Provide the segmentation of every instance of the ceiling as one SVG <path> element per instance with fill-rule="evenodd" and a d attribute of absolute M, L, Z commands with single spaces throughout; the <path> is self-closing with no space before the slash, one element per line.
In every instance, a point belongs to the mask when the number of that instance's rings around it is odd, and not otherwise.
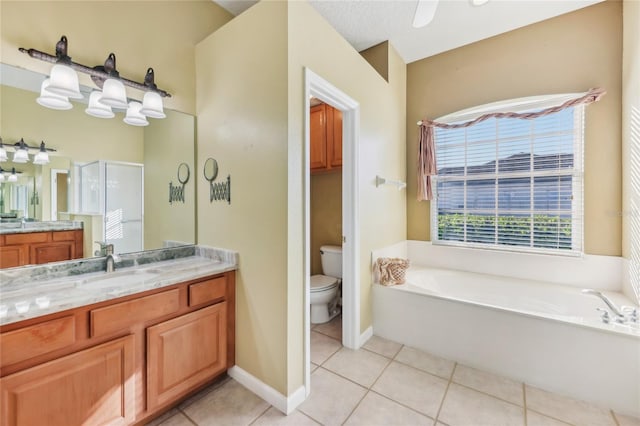
<path fill-rule="evenodd" d="M 418 0 L 309 0 L 312 6 L 359 52 L 388 39 L 406 63 L 408 63 L 537 22 L 597 3 L 604 0 L 491 0 L 483 6 L 473 6 L 471 0 L 439 0 L 433 21 L 425 27 L 417 29 L 411 26 Z M 258 2 L 249 0 L 212 0 L 236 16 Z"/>

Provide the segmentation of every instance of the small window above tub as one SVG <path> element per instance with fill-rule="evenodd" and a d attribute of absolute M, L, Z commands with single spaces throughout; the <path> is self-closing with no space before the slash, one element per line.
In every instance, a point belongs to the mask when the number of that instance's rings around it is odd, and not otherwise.
<path fill-rule="evenodd" d="M 492 117 L 468 127 L 458 128 L 435 128 L 436 173 L 433 177 L 433 200 L 431 204 L 431 235 L 434 243 L 472 247 L 565 254 L 580 254 L 583 250 L 583 169 L 584 103 L 531 119 L 508 117 Z M 518 112 L 536 111 L 563 103 L 563 97 L 570 100 L 573 94 L 511 100 L 463 111 L 440 118 L 439 122 L 453 123 L 468 120 L 485 114 L 503 111 Z"/>

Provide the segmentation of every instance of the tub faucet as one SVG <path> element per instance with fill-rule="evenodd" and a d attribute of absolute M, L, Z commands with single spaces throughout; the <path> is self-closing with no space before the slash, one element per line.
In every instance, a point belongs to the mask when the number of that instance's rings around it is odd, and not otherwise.
<path fill-rule="evenodd" d="M 115 263 L 120 260 L 119 256 L 114 254 L 113 252 L 114 248 L 113 244 L 107 244 L 105 248 L 106 254 L 106 272 L 109 273 L 115 271 Z"/>
<path fill-rule="evenodd" d="M 600 298 L 607 306 L 610 310 L 614 317 L 616 322 L 622 323 L 626 322 L 626 318 L 624 313 L 606 296 L 600 292 L 592 289 L 583 289 L 582 292 L 584 294 L 592 295 Z M 608 323 L 609 315 L 603 315 L 603 321 Z"/>

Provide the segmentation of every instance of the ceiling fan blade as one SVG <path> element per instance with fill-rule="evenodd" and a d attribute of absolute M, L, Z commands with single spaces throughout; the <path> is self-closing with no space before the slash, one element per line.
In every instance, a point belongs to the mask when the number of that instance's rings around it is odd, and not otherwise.
<path fill-rule="evenodd" d="M 413 28 L 419 28 L 424 27 L 432 21 L 436 11 L 439 1 L 440 0 L 418 0 L 418 2 L 415 13 L 413 21 Z"/>

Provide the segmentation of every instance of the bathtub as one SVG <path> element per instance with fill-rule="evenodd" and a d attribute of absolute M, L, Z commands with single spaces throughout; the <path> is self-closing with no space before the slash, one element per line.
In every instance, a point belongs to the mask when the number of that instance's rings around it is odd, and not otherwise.
<path fill-rule="evenodd" d="M 595 403 L 628 415 L 640 416 L 640 325 L 604 324 L 595 308 L 605 306 L 598 298 L 582 294 L 575 281 L 567 279 L 568 284 L 517 277 L 517 270 L 544 268 L 543 264 L 517 268 L 509 272 L 509 265 L 503 268 L 510 276 L 488 274 L 483 268 L 492 262 L 478 262 L 480 271 L 465 271 L 440 267 L 455 257 L 445 248 L 432 248 L 410 242 L 398 248 L 373 253 L 373 262 L 377 257 L 390 255 L 412 259 L 412 266 L 407 272 L 405 284 L 391 287 L 373 283 L 373 331 L 378 336 L 402 343 L 463 364 L 499 374 L 544 389 Z M 585 276 L 586 287 L 595 287 L 607 295 L 618 305 L 635 305 L 632 301 L 609 282 L 599 288 Z M 517 261 L 536 262 L 545 258 L 525 258 Z M 559 276 L 548 268 L 543 273 Z M 500 256 L 500 254 L 482 253 L 482 256 Z M 417 261 L 433 264 L 421 266 Z M 606 277 L 614 273 L 604 270 Z"/>

